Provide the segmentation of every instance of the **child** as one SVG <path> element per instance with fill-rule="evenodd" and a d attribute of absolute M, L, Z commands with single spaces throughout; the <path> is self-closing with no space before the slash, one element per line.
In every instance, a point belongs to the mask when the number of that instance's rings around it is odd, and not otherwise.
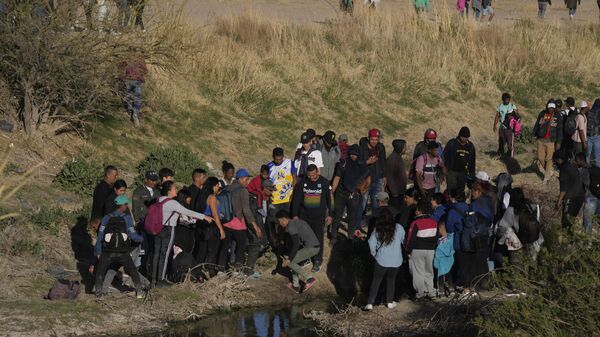
<path fill-rule="evenodd" d="M 450 292 L 446 276 L 450 271 L 454 263 L 454 249 L 453 245 L 454 237 L 454 233 L 447 233 L 444 223 L 441 223 L 438 227 L 439 238 L 437 242 L 437 247 L 435 251 L 435 255 L 433 264 L 435 269 L 437 270 L 438 282 L 438 297 L 443 286 L 443 292 L 445 296 L 449 296 Z"/>
<path fill-rule="evenodd" d="M 437 222 L 428 214 L 431 214 L 431 203 L 422 199 L 417 205 L 415 215 L 417 216 L 411 225 L 407 237 L 406 249 L 409 255 L 409 266 L 413 279 L 413 286 L 416 292 L 416 299 L 429 298 L 435 294 L 433 262 L 435 249 L 437 241 Z"/>

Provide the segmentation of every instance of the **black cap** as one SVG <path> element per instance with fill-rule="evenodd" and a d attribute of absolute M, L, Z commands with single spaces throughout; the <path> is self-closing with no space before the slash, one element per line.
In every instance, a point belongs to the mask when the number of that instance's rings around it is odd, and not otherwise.
<path fill-rule="evenodd" d="M 337 145 L 336 136 L 334 132 L 330 130 L 329 130 L 327 131 L 326 131 L 322 138 L 324 142 L 333 146 Z"/>
<path fill-rule="evenodd" d="M 300 141 L 302 144 L 306 144 L 310 142 L 312 140 L 313 136 L 312 136 L 307 132 L 306 132 L 301 135 Z"/>
<path fill-rule="evenodd" d="M 575 104 L 575 99 L 572 97 L 567 97 L 565 101 L 565 103 L 569 105 L 570 106 L 574 106 Z"/>
<path fill-rule="evenodd" d="M 150 180 L 155 181 L 159 180 L 159 176 L 157 172 L 153 170 L 150 170 L 145 173 L 145 178 Z"/>
<path fill-rule="evenodd" d="M 470 131 L 471 130 L 467 127 L 465 126 L 461 128 L 459 132 L 459 137 L 469 138 L 471 136 Z"/>
<path fill-rule="evenodd" d="M 355 145 L 350 146 L 348 150 L 348 155 L 355 155 L 359 156 L 360 154 L 360 149 L 358 145 L 357 144 L 353 144 Z"/>

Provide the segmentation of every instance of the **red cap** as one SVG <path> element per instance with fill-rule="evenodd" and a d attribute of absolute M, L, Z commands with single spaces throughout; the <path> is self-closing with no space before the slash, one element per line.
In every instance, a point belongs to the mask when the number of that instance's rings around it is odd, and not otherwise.
<path fill-rule="evenodd" d="M 427 129 L 425 133 L 425 138 L 429 140 L 435 140 L 437 138 L 437 134 L 435 130 L 431 129 Z"/>
<path fill-rule="evenodd" d="M 369 138 L 380 138 L 381 134 L 380 130 L 375 128 L 369 131 Z"/>

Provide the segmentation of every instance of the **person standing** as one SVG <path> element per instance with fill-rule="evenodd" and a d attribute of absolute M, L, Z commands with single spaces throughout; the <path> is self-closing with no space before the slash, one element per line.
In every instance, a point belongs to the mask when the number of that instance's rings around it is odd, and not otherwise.
<path fill-rule="evenodd" d="M 225 160 L 223 161 L 222 162 L 222 166 L 221 170 L 222 170 L 223 177 L 220 181 L 222 189 L 223 188 L 224 188 L 231 185 L 235 179 L 235 168 L 233 164 Z"/>
<path fill-rule="evenodd" d="M 574 133 L 571 138 L 572 142 L 572 156 L 580 152 L 587 153 L 588 142 L 587 141 L 587 112 L 590 110 L 586 101 L 581 101 L 579 110 L 574 110 L 576 111 L 575 123 L 576 129 Z"/>
<path fill-rule="evenodd" d="M 375 196 L 378 192 L 385 191 L 386 185 L 386 180 L 384 175 L 386 155 L 385 147 L 381 141 L 381 130 L 374 128 L 369 131 L 368 136 L 360 140 L 361 158 L 366 161 L 369 170 L 370 182 L 370 187 L 367 195 L 363 196 L 361 212 L 365 210 L 369 199 L 371 200 L 371 206 L 373 210 L 377 208 Z"/>
<path fill-rule="evenodd" d="M 335 170 L 335 165 L 339 162 L 341 154 L 336 142 L 335 135 L 333 131 L 330 130 L 325 132 L 321 139 L 323 145 L 321 149 L 323 163 L 323 167 L 320 171 L 321 176 L 331 183 Z"/>
<path fill-rule="evenodd" d="M 204 169 L 200 168 L 195 168 L 192 174 L 192 184 L 187 187 L 189 191 L 192 199 L 190 204 L 190 208 L 194 211 L 201 213 L 206 209 L 206 200 L 208 196 L 207 193 L 212 193 L 212 190 L 209 189 L 208 191 L 203 188 L 205 183 L 207 179 L 207 173 Z"/>
<path fill-rule="evenodd" d="M 319 170 L 320 170 L 324 167 L 323 162 L 322 155 L 321 151 L 317 150 L 313 142 L 313 138 L 312 134 L 306 132 L 301 135 L 301 147 L 297 150 L 295 154 L 294 165 L 297 170 L 297 176 L 299 180 L 305 177 L 307 173 L 307 167 L 312 164 L 316 165 Z"/>
<path fill-rule="evenodd" d="M 139 126 L 139 117 L 141 109 L 143 87 L 148 70 L 145 59 L 142 53 L 137 50 L 133 49 L 128 58 L 119 64 L 120 72 L 121 72 L 120 76 L 124 83 L 126 88 L 126 95 L 125 100 L 131 119 L 135 126 Z"/>
<path fill-rule="evenodd" d="M 330 226 L 332 224 L 334 211 L 332 189 L 328 180 L 319 175 L 317 167 L 312 164 L 307 167 L 307 177 L 297 184 L 294 190 L 294 196 L 292 204 L 292 215 L 294 219 L 299 218 L 308 223 L 319 241 L 320 249 L 318 253 L 313 259 L 313 267 L 312 272 L 319 272 L 323 259 L 324 225 Z"/>
<path fill-rule="evenodd" d="M 580 171 L 583 184 L 585 188 L 585 202 L 583 208 L 584 209 L 583 216 L 583 221 L 585 232 L 592 235 L 593 223 L 597 220 L 593 219 L 597 216 L 597 213 L 600 209 L 600 198 L 597 197 L 599 191 L 592 184 L 597 184 L 600 173 L 600 168 L 594 165 L 589 165 L 586 161 L 586 159 L 583 153 L 579 153 L 574 157 L 574 162 Z"/>
<path fill-rule="evenodd" d="M 429 0 L 413 0 L 413 2 L 415 9 L 417 13 L 418 14 L 429 11 Z"/>
<path fill-rule="evenodd" d="M 431 217 L 431 205 L 429 201 L 421 200 L 417 205 L 415 214 L 416 218 L 411 224 L 407 234 L 406 249 L 409 256 L 409 267 L 412 275 L 413 285 L 416 292 L 416 299 L 435 296 L 433 263 L 438 234 L 437 231 L 437 223 Z"/>
<path fill-rule="evenodd" d="M 296 168 L 293 161 L 284 157 L 284 149 L 277 147 L 272 150 L 272 156 L 273 160 L 267 164 L 269 171 L 269 178 L 275 186 L 275 190 L 272 195 L 272 204 L 275 209 L 275 213 L 280 210 L 285 210 L 289 212 L 292 195 L 296 179 Z"/>
<path fill-rule="evenodd" d="M 348 136 L 345 134 L 341 134 L 338 138 L 338 147 L 340 151 L 340 160 L 343 160 L 347 159 L 348 155 L 348 150 L 350 145 L 348 143 Z"/>
<path fill-rule="evenodd" d="M 394 221 L 392 214 L 388 208 L 382 208 L 380 214 L 376 219 L 373 234 L 369 237 L 368 242 L 371 254 L 375 260 L 374 273 L 366 305 L 364 309 L 368 311 L 372 309 L 381 283 L 384 277 L 386 278 L 386 306 L 391 309 L 395 308 L 398 304 L 394 300 L 396 281 L 396 276 L 399 268 L 403 263 L 402 245 L 404 241 L 405 232 L 402 226 Z"/>
<path fill-rule="evenodd" d="M 576 14 L 577 8 L 581 3 L 581 0 L 565 0 L 565 4 L 569 11 L 569 19 L 572 20 L 573 20 Z"/>
<path fill-rule="evenodd" d="M 441 143 L 437 141 L 437 132 L 433 129 L 426 129 L 423 140 L 416 144 L 413 154 L 413 160 L 424 154 L 428 152 L 428 144 L 431 142 L 435 142 L 439 144 L 438 153 L 439 157 L 443 159 L 443 148 Z"/>
<path fill-rule="evenodd" d="M 551 6 L 551 0 L 538 0 L 538 18 L 543 19 L 545 18 L 545 16 L 548 6 Z"/>
<path fill-rule="evenodd" d="M 390 198 L 389 204 L 397 209 L 401 207 L 406 189 L 407 181 L 407 174 L 403 157 L 406 151 L 406 141 L 399 139 L 397 139 L 392 142 L 393 150 L 389 157 L 386 159 L 385 175 L 387 182 L 387 188 Z"/>
<path fill-rule="evenodd" d="M 416 177 L 416 183 L 424 199 L 430 202 L 435 192 L 439 192 L 441 184 L 444 180 L 447 173 L 444 163 L 438 154 L 439 144 L 436 142 L 430 142 L 428 145 L 428 150 L 426 154 L 424 154 L 417 158 L 415 165 Z"/>
<path fill-rule="evenodd" d="M 482 0 L 482 9 L 483 7 L 481 19 L 483 22 L 483 19 L 487 16 L 489 16 L 488 23 L 489 25 L 493 19 L 495 15 L 494 10 L 492 6 L 492 0 Z"/>
<path fill-rule="evenodd" d="M 158 183 L 159 177 L 156 171 L 150 170 L 145 173 L 145 178 L 143 184 L 139 186 L 133 191 L 132 200 L 132 209 L 135 219 L 134 219 L 136 223 L 142 223 L 146 215 L 147 209 L 150 204 L 152 200 L 158 198 L 159 192 L 156 187 Z"/>
<path fill-rule="evenodd" d="M 494 122 L 493 131 L 494 133 L 498 132 L 499 141 L 498 150 L 498 154 L 501 158 L 505 156 L 504 148 L 506 144 L 508 148 L 508 152 L 507 156 L 511 158 L 514 156 L 514 131 L 511 126 L 511 118 L 519 119 L 520 117 L 516 105 L 511 102 L 511 95 L 505 92 L 502 96 L 502 103 L 498 105 Z M 498 122 L 500 122 L 500 125 L 498 129 Z"/>
<path fill-rule="evenodd" d="M 476 152 L 475 147 L 469 139 L 470 137 L 470 132 L 469 128 L 465 126 L 460 129 L 458 137 L 450 140 L 447 144 L 444 150 L 444 163 L 448 171 L 447 182 L 447 188 L 449 191 L 456 190 L 464 190 L 468 176 L 475 177 L 476 159 Z"/>
<path fill-rule="evenodd" d="M 316 283 L 316 279 L 310 276 L 302 267 L 300 263 L 317 255 L 320 249 L 320 245 L 316 236 L 309 226 L 305 221 L 298 219 L 290 219 L 289 213 L 284 210 L 280 210 L 276 215 L 279 225 L 290 235 L 292 244 L 288 254 L 288 258 L 283 261 L 282 265 L 284 268 L 289 267 L 292 272 L 292 282 L 286 285 L 295 292 L 300 294 L 308 290 Z M 300 281 L 304 281 L 304 286 L 301 288 Z"/>
<path fill-rule="evenodd" d="M 553 169 L 552 158 L 555 151 L 560 150 L 563 137 L 563 124 L 562 117 L 554 102 L 550 101 L 547 105 L 546 109 L 540 112 L 538 115 L 533 131 L 537 138 L 537 153 L 538 169 L 544 176 L 544 184 L 554 175 Z"/>
<path fill-rule="evenodd" d="M 143 13 L 145 8 L 146 0 L 129 0 L 133 2 L 133 7 L 134 15 L 135 19 L 134 24 L 137 28 L 138 26 L 142 32 L 145 32 L 145 29 L 143 19 Z"/>
<path fill-rule="evenodd" d="M 106 201 L 113 191 L 113 184 L 117 181 L 119 172 L 115 166 L 110 165 L 105 168 L 104 172 L 104 176 L 103 180 L 98 183 L 94 190 L 93 194 L 92 209 L 90 217 L 90 226 L 96 231 L 97 231 L 101 220 L 106 213 L 105 210 Z"/>
<path fill-rule="evenodd" d="M 121 195 L 125 195 L 128 187 L 126 182 L 122 179 L 118 179 L 113 185 L 113 190 L 105 202 L 104 211 L 104 215 L 111 213 L 115 211 L 117 207 L 115 203 L 116 198 Z"/>
<path fill-rule="evenodd" d="M 568 158 L 564 151 L 558 151 L 554 153 L 553 160 L 555 164 L 559 169 L 559 181 L 560 193 L 556 205 L 556 210 L 562 210 L 562 226 L 572 232 L 572 218 L 577 217 L 582 207 L 585 200 L 585 191 L 581 175 L 574 163 L 568 162 Z"/>
<path fill-rule="evenodd" d="M 214 177 L 209 177 L 206 181 L 203 188 L 204 190 L 203 194 L 207 196 L 205 209 L 201 213 L 212 218 L 215 223 L 208 223 L 200 220 L 199 224 L 201 235 L 198 235 L 196 242 L 199 248 L 196 252 L 196 263 L 207 263 L 211 275 L 214 275 L 216 271 L 214 267 L 217 263 L 218 256 L 220 251 L 221 242 L 226 238 L 225 230 L 223 226 L 224 212 L 223 206 L 219 202 L 218 197 L 222 189 L 218 178 Z"/>
<path fill-rule="evenodd" d="M 456 7 L 461 17 L 464 17 L 467 6 L 467 1 L 465 0 L 457 0 Z"/>
<path fill-rule="evenodd" d="M 129 24 L 129 23 L 131 16 L 131 11 L 130 0 L 116 0 L 116 2 L 118 9 L 118 25 L 121 30 L 124 30 Z"/>
<path fill-rule="evenodd" d="M 594 102 L 591 108 L 587 113 L 587 137 L 588 141 L 587 154 L 587 160 L 590 164 L 594 164 L 596 167 L 600 167 L 600 97 L 594 101 Z"/>

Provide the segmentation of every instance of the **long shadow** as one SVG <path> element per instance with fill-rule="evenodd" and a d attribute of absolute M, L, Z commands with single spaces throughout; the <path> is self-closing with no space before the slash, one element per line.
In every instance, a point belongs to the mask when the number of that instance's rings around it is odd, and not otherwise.
<path fill-rule="evenodd" d="M 327 267 L 327 274 L 328 278 L 335 288 L 337 295 L 346 300 L 349 300 L 355 297 L 359 293 L 364 293 L 368 292 L 372 277 L 373 271 L 373 261 L 370 255 L 367 241 L 339 239 L 331 248 L 330 256 Z"/>
<path fill-rule="evenodd" d="M 84 284 L 86 293 L 91 293 L 94 285 L 94 278 L 93 274 L 89 272 L 89 267 L 95 263 L 94 251 L 94 247 L 92 243 L 92 238 L 88 232 L 88 220 L 84 217 L 79 217 L 76 222 L 76 223 L 71 229 L 71 245 L 77 264 L 77 269 L 82 279 L 82 283 Z"/>

